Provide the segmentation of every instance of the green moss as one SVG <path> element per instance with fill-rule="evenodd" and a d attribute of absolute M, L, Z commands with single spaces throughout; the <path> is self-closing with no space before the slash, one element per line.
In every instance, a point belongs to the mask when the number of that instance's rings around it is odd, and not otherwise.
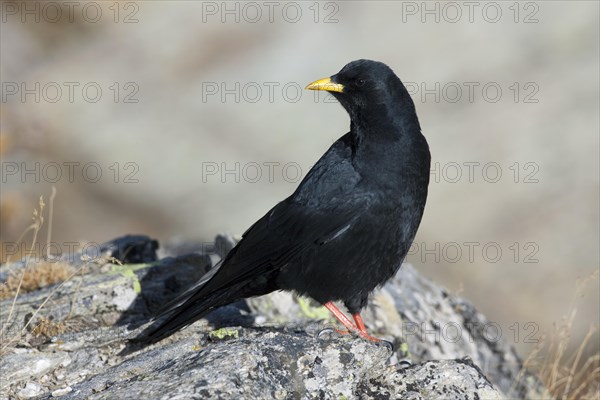
<path fill-rule="evenodd" d="M 142 264 L 135 264 L 113 265 L 111 269 L 110 273 L 115 274 L 119 274 L 125 277 L 133 280 L 133 288 L 136 293 L 139 294 L 141 293 L 141 285 L 139 280 L 135 272 L 136 271 L 150 266 L 153 264 L 144 263 Z"/>
<path fill-rule="evenodd" d="M 408 358 L 412 358 L 409 348 L 408 343 L 404 342 L 400 344 L 399 349 L 399 350 L 403 356 Z"/>
<path fill-rule="evenodd" d="M 318 307 L 314 307 L 310 305 L 310 300 L 304 297 L 297 296 L 297 301 L 302 313 L 311 319 L 328 320 L 331 318 L 331 314 L 326 308 L 322 306 Z"/>
<path fill-rule="evenodd" d="M 221 340 L 229 337 L 232 338 L 238 338 L 239 336 L 239 331 L 236 329 L 226 328 L 222 328 L 220 329 L 214 330 L 209 333 L 209 337 L 213 339 L 221 339 Z"/>

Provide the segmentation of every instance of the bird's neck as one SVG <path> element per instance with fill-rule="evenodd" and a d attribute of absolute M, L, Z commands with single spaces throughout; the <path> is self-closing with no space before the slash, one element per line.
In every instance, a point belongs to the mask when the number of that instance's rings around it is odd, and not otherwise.
<path fill-rule="evenodd" d="M 357 115 L 351 117 L 351 137 L 355 166 L 360 169 L 376 169 L 379 173 L 370 176 L 380 177 L 384 186 L 388 177 L 412 171 L 428 176 L 430 157 L 427 143 L 421 132 L 420 126 L 414 105 L 407 92 L 408 99 L 399 99 L 393 102 L 386 102 L 377 107 L 370 107 L 368 115 Z"/>
<path fill-rule="evenodd" d="M 360 110 L 351 115 L 351 130 L 354 139 L 357 145 L 365 141 L 378 143 L 410 141 L 410 139 L 421 136 L 421 129 L 413 104 L 397 107 L 381 104 L 380 107 L 372 107 L 368 113 L 361 114 Z"/>
<path fill-rule="evenodd" d="M 396 141 L 400 139 L 413 137 L 421 135 L 420 125 L 418 119 L 414 103 L 410 95 L 401 82 L 399 80 L 389 83 L 392 85 L 396 85 L 395 90 L 386 93 L 386 97 L 380 99 L 379 103 L 375 104 L 370 104 L 368 108 L 358 105 L 348 110 L 351 118 L 351 130 L 356 133 L 357 140 L 361 140 L 368 139 L 369 141 L 388 140 Z"/>

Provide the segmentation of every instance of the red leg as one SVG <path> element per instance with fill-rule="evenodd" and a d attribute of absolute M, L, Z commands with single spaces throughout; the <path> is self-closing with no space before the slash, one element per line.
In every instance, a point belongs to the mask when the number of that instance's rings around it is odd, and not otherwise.
<path fill-rule="evenodd" d="M 354 314 L 352 315 L 356 325 L 354 325 L 350 319 L 341 311 L 337 307 L 333 302 L 328 302 L 323 305 L 350 331 L 358 333 L 360 337 L 375 342 L 380 342 L 381 340 L 375 337 L 371 336 L 367 333 L 366 327 L 359 313 Z M 344 334 L 347 332 L 340 331 L 336 329 L 338 333 Z"/>
<path fill-rule="evenodd" d="M 358 331 L 366 332 L 366 327 L 359 313 L 357 313 L 352 315 L 354 320 L 356 324 L 356 327 L 360 330 Z"/>
<path fill-rule="evenodd" d="M 380 342 L 382 340 L 375 337 L 371 336 L 367 333 L 366 327 L 359 313 L 357 313 L 352 315 L 358 329 L 359 333 L 359 335 L 363 338 L 376 342 Z"/>
<path fill-rule="evenodd" d="M 324 305 L 345 327 L 352 331 L 356 331 L 358 329 L 357 328 L 344 313 L 338 309 L 333 302 L 328 302 L 324 304 Z"/>

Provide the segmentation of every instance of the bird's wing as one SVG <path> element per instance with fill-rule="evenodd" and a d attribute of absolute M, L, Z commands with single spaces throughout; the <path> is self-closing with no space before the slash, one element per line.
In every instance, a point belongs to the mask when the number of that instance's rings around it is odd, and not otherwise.
<path fill-rule="evenodd" d="M 292 259 L 312 246 L 321 245 L 336 238 L 347 229 L 362 215 L 367 212 L 373 200 L 373 193 L 356 189 L 362 178 L 352 165 L 349 133 L 334 143 L 309 172 L 297 189 L 290 197 L 279 203 L 245 232 L 241 241 L 227 256 L 218 271 L 203 287 L 202 292 L 267 274 L 280 269 Z"/>
<path fill-rule="evenodd" d="M 277 289 L 276 277 L 278 272 L 293 261 L 300 260 L 322 245 L 335 240 L 363 215 L 367 214 L 372 201 L 371 194 L 356 189 L 361 177 L 355 170 L 348 155 L 349 150 L 342 137 L 333 145 L 309 172 L 293 195 L 279 203 L 246 231 L 242 239 L 229 253 L 220 264 L 213 269 L 182 297 L 174 302 L 172 307 L 164 312 L 170 315 L 165 322 L 147 329 L 142 335 L 148 342 L 154 342 L 195 321 L 215 308 L 245 297 L 265 294 Z"/>

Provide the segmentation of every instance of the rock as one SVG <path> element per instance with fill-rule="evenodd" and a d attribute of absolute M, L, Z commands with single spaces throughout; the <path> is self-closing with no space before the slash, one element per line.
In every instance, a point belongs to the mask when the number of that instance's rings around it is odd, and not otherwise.
<path fill-rule="evenodd" d="M 9 354 L 2 357 L 2 362 L 0 365 L 0 375 L 2 378 L 0 381 L 0 389 L 4 389 L 8 386 L 15 382 L 29 381 L 37 379 L 55 369 L 62 363 L 66 362 L 69 358 L 68 354 L 64 352 L 41 352 L 34 350 L 23 353 Z"/>
<path fill-rule="evenodd" d="M 29 399 L 37 396 L 42 394 L 44 390 L 44 389 L 40 384 L 33 382 L 28 382 L 23 389 L 19 390 L 17 394 L 17 396 L 21 399 Z"/>
<path fill-rule="evenodd" d="M 101 254 L 106 256 L 113 257 L 123 263 L 132 263 L 132 264 L 153 262 L 157 260 L 156 251 L 159 246 L 157 241 L 151 239 L 147 236 L 141 235 L 127 235 L 110 241 L 101 245 L 100 250 Z"/>
<path fill-rule="evenodd" d="M 51 394 L 52 397 L 59 397 L 64 395 L 72 391 L 72 388 L 69 386 L 66 387 L 61 389 L 54 390 Z"/>
<path fill-rule="evenodd" d="M 449 398 L 464 399 L 466 394 L 488 399 L 502 399 L 501 395 L 476 367 L 462 361 L 434 361 L 404 369 L 386 366 L 386 362 L 391 353 L 388 347 L 349 337 L 321 340 L 301 332 L 290 332 L 284 329 L 258 329 L 238 328 L 238 338 L 213 340 L 208 334 L 199 338 L 189 338 L 136 355 L 76 386 L 62 398 L 67 399 L 91 398 L 98 399 L 136 399 L 146 396 L 153 398 L 188 398 L 193 395 L 210 399 L 251 398 L 269 399 L 286 398 L 355 398 L 359 396 L 364 399 L 407 398 L 412 394 L 429 393 L 425 398 Z"/>
<path fill-rule="evenodd" d="M 236 241 L 232 235 L 222 234 L 218 234 L 215 239 L 215 250 L 216 254 L 223 258 L 224 258 L 231 249 L 236 245 Z"/>
<path fill-rule="evenodd" d="M 125 347 L 125 339 L 134 336 L 162 306 L 184 291 L 209 270 L 226 240 L 220 239 L 223 243 L 182 255 L 176 254 L 151 263 L 118 265 L 104 264 L 56 288 L 46 288 L 19 296 L 8 325 L 16 343 L 24 343 L 30 348 L 9 347 L 3 356 L 0 372 L 5 379 L 2 391 L 13 397 L 36 393 L 42 398 L 59 397 L 67 399 L 190 398 L 341 398 L 387 399 L 472 398 L 547 398 L 546 388 L 528 371 L 516 382 L 522 363 L 512 348 L 483 328 L 492 324 L 468 302 L 450 294 L 420 275 L 409 265 L 404 265 L 398 274 L 374 295 L 363 315 L 373 333 L 394 343 L 395 348 L 336 333 L 332 328 L 337 326 L 325 309 L 312 301 L 289 293 L 279 292 L 222 307 L 164 341 L 124 357 L 117 354 Z M 42 307 L 34 318 L 45 318 L 64 325 L 64 329 L 36 337 L 22 326 L 54 290 L 51 307 Z M 0 314 L 5 321 L 12 300 L 1 302 Z M 39 388 L 27 384 L 35 381 Z"/>
<path fill-rule="evenodd" d="M 446 360 L 444 361 L 429 361 L 403 369 L 397 369 L 383 375 L 378 379 L 369 380 L 368 385 L 360 386 L 358 392 L 364 393 L 365 398 L 379 399 L 383 398 L 396 399 L 421 399 L 425 398 L 438 399 L 454 399 L 458 400 L 469 399 L 503 399 L 504 397 L 481 372 L 473 363 L 467 363 L 462 360 Z"/>
<path fill-rule="evenodd" d="M 101 325 L 123 325 L 138 326 L 142 324 L 161 307 L 191 285 L 210 268 L 211 262 L 208 254 L 182 257 L 170 257 L 153 263 L 116 265 L 109 263 L 93 269 L 87 274 L 74 276 L 70 281 L 63 283 L 61 288 L 52 295 L 52 307 L 45 309 L 43 314 L 38 313 L 29 326 L 34 326 L 41 314 L 55 321 L 62 321 L 68 318 L 67 325 L 75 323 L 75 328 L 85 324 L 89 329 Z M 14 317 L 7 322 L 6 317 L 12 307 L 12 299 L 1 301 L 0 315 L 3 319 L 5 335 L 14 336 L 23 329 L 29 318 L 57 287 L 53 285 L 31 293 L 22 293 L 15 302 Z"/>

